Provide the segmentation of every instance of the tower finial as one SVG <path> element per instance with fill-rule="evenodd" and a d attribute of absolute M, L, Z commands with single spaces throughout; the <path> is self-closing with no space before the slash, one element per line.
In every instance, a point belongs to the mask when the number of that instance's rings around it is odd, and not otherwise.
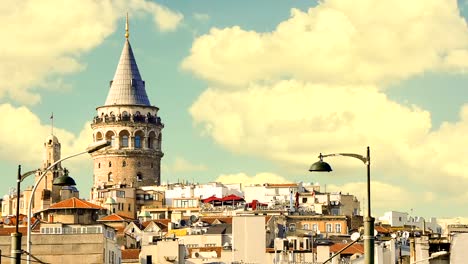
<path fill-rule="evenodd" d="M 126 25 L 125 29 L 126 31 L 125 36 L 127 40 L 129 36 L 129 26 L 128 17 L 128 13 L 127 11 L 126 18 Z"/>

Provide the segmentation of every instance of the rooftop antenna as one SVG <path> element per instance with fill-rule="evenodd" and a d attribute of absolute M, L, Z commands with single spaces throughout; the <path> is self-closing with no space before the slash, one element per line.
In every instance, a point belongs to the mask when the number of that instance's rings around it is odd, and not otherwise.
<path fill-rule="evenodd" d="M 53 122 L 54 118 L 53 111 L 50 117 L 51 123 L 51 135 L 53 135 L 54 122 L 53 124 Z"/>
<path fill-rule="evenodd" d="M 127 11 L 126 18 L 126 24 L 125 29 L 126 31 L 125 36 L 127 40 L 129 37 L 129 24 L 128 13 Z"/>

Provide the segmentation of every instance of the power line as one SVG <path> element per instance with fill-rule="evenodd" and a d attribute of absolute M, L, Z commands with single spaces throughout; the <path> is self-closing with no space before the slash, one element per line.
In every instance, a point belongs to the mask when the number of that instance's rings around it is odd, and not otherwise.
<path fill-rule="evenodd" d="M 31 262 L 35 262 L 43 264 L 51 264 L 49 263 L 38 260 L 31 260 Z M 0 255 L 0 257 L 9 258 L 15 258 L 7 255 L 6 255 Z M 28 261 L 27 260 L 26 258 L 20 258 L 20 260 Z"/>

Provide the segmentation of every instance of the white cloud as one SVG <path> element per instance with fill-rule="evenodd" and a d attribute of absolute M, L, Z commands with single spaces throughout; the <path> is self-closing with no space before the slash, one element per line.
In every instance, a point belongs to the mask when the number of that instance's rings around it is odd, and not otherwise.
<path fill-rule="evenodd" d="M 279 24 L 274 31 L 262 33 L 244 30 L 237 26 L 221 29 L 214 28 L 207 34 L 197 38 L 193 44 L 191 54 L 182 62 L 182 67 L 209 81 L 231 87 L 236 86 L 241 87 L 255 81 L 266 81 L 286 78 L 300 79 L 317 83 L 360 84 L 395 82 L 427 71 L 445 69 L 466 69 L 468 63 L 466 59 L 468 51 L 468 32 L 465 21 L 459 14 L 456 1 L 437 0 L 423 1 L 379 1 L 361 0 L 350 3 L 336 0 L 327 0 L 305 12 L 295 9 L 291 9 L 291 18 Z"/>
<path fill-rule="evenodd" d="M 172 165 L 165 169 L 169 172 L 175 172 L 173 173 L 181 172 L 186 172 L 203 171 L 207 170 L 207 166 L 206 166 L 202 164 L 194 164 L 191 162 L 181 157 L 176 157 Z"/>
<path fill-rule="evenodd" d="M 272 173 L 265 172 L 250 176 L 244 173 L 230 174 L 223 174 L 219 175 L 215 182 L 221 182 L 226 184 L 235 183 L 240 183 L 244 186 L 252 184 L 275 183 L 288 183 L 292 182 L 285 179 L 285 178 L 279 175 Z"/>
<path fill-rule="evenodd" d="M 428 71 L 466 71 L 468 48 L 468 31 L 465 21 L 460 15 L 455 1 L 436 0 L 424 1 L 379 1 L 361 0 L 350 2 L 328 0 L 305 12 L 293 9 L 289 19 L 279 24 L 274 31 L 265 33 L 244 30 L 237 26 L 221 29 L 213 28 L 208 34 L 201 36 L 194 41 L 190 55 L 183 62 L 181 67 L 208 81 L 210 85 L 191 106 L 190 111 L 195 124 L 201 126 L 204 134 L 210 136 L 219 144 L 233 152 L 257 156 L 271 160 L 285 167 L 305 168 L 314 161 L 318 153 L 351 152 L 365 154 L 365 146 L 371 146 L 371 163 L 373 174 L 379 177 L 376 186 L 378 195 L 389 193 L 401 196 L 392 205 L 409 199 L 423 203 L 449 201 L 443 194 L 450 193 L 459 198 L 466 195 L 468 162 L 464 157 L 468 156 L 468 104 L 461 108 L 459 121 L 443 123 L 440 128 L 433 128 L 430 112 L 413 105 L 403 105 L 389 99 L 385 93 L 385 85 L 390 82 L 397 82 Z M 355 173 L 357 169 L 364 170 L 356 160 L 337 158 L 332 162 L 344 173 Z M 403 185 L 410 185 L 421 192 L 417 194 Z"/>
<path fill-rule="evenodd" d="M 199 21 L 204 22 L 208 21 L 210 18 L 211 17 L 207 14 L 201 13 L 194 13 L 193 15 L 194 19 Z"/>
<path fill-rule="evenodd" d="M 115 30 L 117 20 L 122 18 L 128 10 L 139 13 L 149 13 L 153 15 L 157 26 L 162 31 L 170 31 L 175 29 L 180 23 L 183 17 L 180 13 L 172 11 L 166 7 L 145 0 L 125 1 L 95 1 L 91 0 L 75 1 L 54 1 L 50 0 L 40 1 L 11 1 L 2 2 L 0 22 L 4 26 L 2 32 L 3 38 L 0 44 L 1 54 L 0 79 L 4 80 L 0 85 L 0 97 L 8 97 L 25 104 L 35 104 L 41 100 L 37 90 L 52 86 L 61 89 L 68 84 L 60 83 L 60 76 L 82 70 L 86 66 L 79 61 L 79 56 L 97 46 Z"/>
<path fill-rule="evenodd" d="M 0 157 L 2 160 L 15 161 L 19 161 L 24 164 L 26 163 L 34 167 L 40 167 L 44 152 L 43 143 L 47 136 L 51 134 L 51 124 L 42 124 L 37 116 L 25 107 L 20 107 L 16 108 L 9 104 L 0 104 L 0 110 L 3 113 L 0 116 L 0 123 L 5 124 L 0 127 L 0 134 L 5 136 L 0 137 L 0 144 L 2 147 L 0 150 Z M 85 150 L 88 145 L 92 142 L 92 135 L 90 125 L 88 122 L 78 136 L 68 131 L 57 127 L 54 128 L 54 135 L 56 135 L 61 145 L 62 158 L 75 153 Z M 79 158 L 74 158 L 75 162 L 86 159 L 83 156 Z"/>

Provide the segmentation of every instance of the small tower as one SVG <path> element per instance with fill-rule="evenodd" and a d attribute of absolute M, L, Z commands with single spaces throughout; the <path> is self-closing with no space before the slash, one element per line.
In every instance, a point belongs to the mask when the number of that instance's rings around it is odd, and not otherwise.
<path fill-rule="evenodd" d="M 158 114 L 159 108 L 150 104 L 145 87 L 145 82 L 141 77 L 129 40 L 128 19 L 127 15 L 125 40 L 124 45 L 114 77 L 110 82 L 110 88 L 104 105 L 96 108 L 97 113 L 91 126 L 93 130 L 93 141 L 108 140 L 112 142 L 112 147 L 91 154 L 94 161 L 94 181 L 91 198 L 101 204 L 105 203 L 105 197 L 100 197 L 105 190 L 130 187 L 135 188 L 160 184 L 160 164 L 163 153 L 161 149 L 162 136 L 161 131 L 164 126 Z M 125 205 L 125 215 L 136 217 L 135 201 L 129 206 Z"/>
<path fill-rule="evenodd" d="M 35 193 L 33 208 L 33 212 L 34 211 L 42 210 L 48 208 L 52 204 L 58 202 L 60 199 L 60 194 L 61 186 L 53 186 L 53 180 L 63 174 L 63 170 L 59 162 L 54 168 L 47 172 L 45 177 L 39 184 Z M 45 139 L 44 146 L 44 155 L 41 168 L 37 171 L 35 181 L 37 181 L 42 171 L 45 171 L 49 166 L 57 161 L 61 158 L 61 145 L 58 139 L 55 135 L 51 134 Z"/>

